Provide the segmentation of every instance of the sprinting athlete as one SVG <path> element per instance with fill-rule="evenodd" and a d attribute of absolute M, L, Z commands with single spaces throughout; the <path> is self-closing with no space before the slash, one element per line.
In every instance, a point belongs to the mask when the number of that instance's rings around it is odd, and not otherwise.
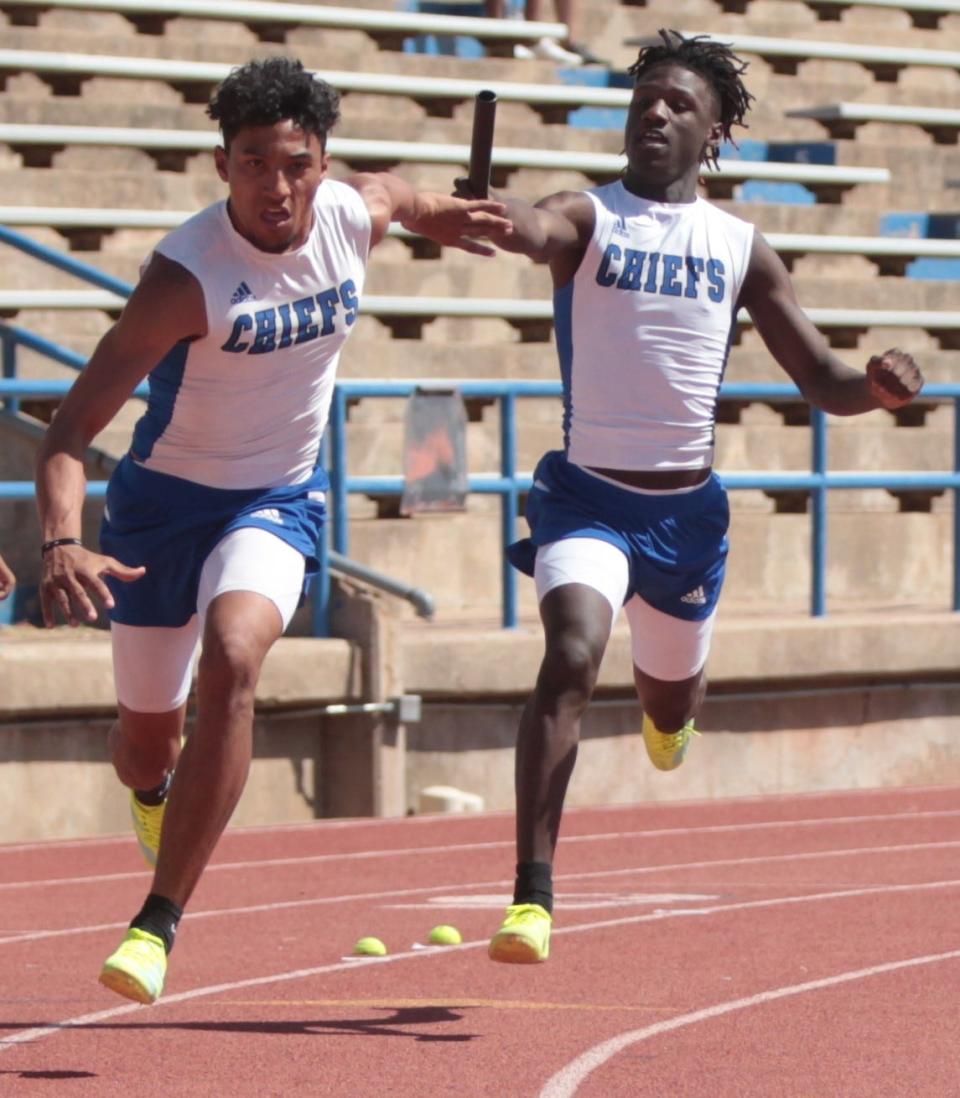
<path fill-rule="evenodd" d="M 118 322 L 103 338 L 54 419 L 39 453 L 36 487 L 44 540 L 41 596 L 45 624 L 53 626 L 58 612 L 72 625 L 97 619 L 97 601 L 110 610 L 119 719 L 110 734 L 111 757 L 121 782 L 130 787 L 135 830 L 145 857 L 156 867 L 151 890 L 119 948 L 103 965 L 100 982 L 120 994 L 148 1004 L 160 996 L 178 920 L 244 788 L 250 761 L 254 693 L 263 658 L 291 620 L 307 577 L 318 568 L 315 550 L 325 515 L 326 476 L 317 463 L 341 347 L 356 323 L 368 255 L 393 221 L 448 245 L 489 255 L 493 249 L 468 237 L 508 229 L 500 204 L 422 193 L 388 173 L 359 174 L 342 183 L 328 178 L 327 136 L 338 117 L 338 94 L 290 58 L 273 58 L 234 69 L 212 97 L 208 114 L 220 124 L 223 143 L 214 156 L 229 197 L 198 214 L 158 244 Z M 110 480 L 99 553 L 80 544 L 84 451 L 148 373 L 151 394 L 129 449 Z M 201 645 L 195 727 L 180 752 L 186 706 L 197 642 Z"/>
<path fill-rule="evenodd" d="M 492 960 L 535 963 L 548 957 L 553 904 L 552 867 L 566 791 L 576 758 L 581 716 L 590 700 L 615 616 L 623 606 L 630 626 L 635 681 L 643 712 L 643 736 L 649 758 L 661 770 L 675 769 L 684 758 L 706 687 L 705 668 L 727 553 L 728 503 L 720 481 L 712 471 L 716 403 L 739 308 L 747 310 L 770 352 L 812 404 L 838 416 L 908 404 L 923 382 L 912 357 L 895 349 L 869 359 L 865 374 L 842 364 L 800 308 L 783 262 L 754 227 L 696 196 L 701 168 L 716 162 L 720 142 L 742 123 L 752 99 L 741 80 L 745 67 L 725 45 L 661 30 L 662 43 L 642 49 L 631 71 L 635 84 L 625 128 L 626 170 L 619 181 L 587 191 L 553 194 L 534 205 L 504 198 L 514 230 L 501 246 L 550 265 L 554 288 L 555 329 L 564 391 L 563 449 L 546 454 L 536 468 L 527 514 L 532 536 L 509 547 L 510 560 L 535 579 L 546 648 L 534 691 L 520 722 L 516 759 L 517 861 L 514 901 L 488 949 Z"/>

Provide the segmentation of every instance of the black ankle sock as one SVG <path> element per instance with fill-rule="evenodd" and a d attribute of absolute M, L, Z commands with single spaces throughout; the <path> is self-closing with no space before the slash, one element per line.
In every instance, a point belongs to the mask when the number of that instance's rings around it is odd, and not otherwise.
<path fill-rule="evenodd" d="M 167 953 L 171 953 L 178 924 L 182 916 L 182 909 L 163 896 L 151 892 L 138 915 L 130 922 L 130 927 L 146 931 L 160 938 L 163 942 Z"/>
<path fill-rule="evenodd" d="M 518 862 L 516 870 L 514 904 L 530 903 L 538 904 L 552 914 L 553 904 L 552 865 L 545 862 Z"/>
<path fill-rule="evenodd" d="M 157 806 L 164 803 L 170 787 L 172 776 L 172 772 L 168 772 L 161 783 L 152 789 L 148 790 L 141 790 L 135 789 L 134 794 L 140 803 L 149 806 Z"/>

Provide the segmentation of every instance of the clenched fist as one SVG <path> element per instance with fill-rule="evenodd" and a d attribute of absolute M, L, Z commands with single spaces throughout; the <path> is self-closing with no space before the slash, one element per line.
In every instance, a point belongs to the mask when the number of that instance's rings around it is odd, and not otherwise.
<path fill-rule="evenodd" d="M 866 368 L 868 382 L 871 392 L 882 407 L 892 410 L 902 407 L 914 399 L 921 390 L 924 380 L 919 368 L 911 355 L 893 347 L 882 354 L 871 357 Z"/>

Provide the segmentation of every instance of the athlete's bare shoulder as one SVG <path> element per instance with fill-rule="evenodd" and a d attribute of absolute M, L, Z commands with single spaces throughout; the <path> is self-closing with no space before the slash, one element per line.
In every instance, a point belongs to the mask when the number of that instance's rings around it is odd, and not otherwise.
<path fill-rule="evenodd" d="M 548 196 L 536 203 L 537 208 L 543 209 L 564 217 L 579 228 L 586 227 L 592 232 L 595 219 L 595 209 L 593 203 L 584 191 L 561 191 Z"/>
<path fill-rule="evenodd" d="M 553 222 L 551 235 L 555 245 L 548 258 L 554 285 L 559 288 L 567 284 L 579 268 L 594 230 L 596 213 L 592 202 L 584 191 L 562 191 L 549 196 L 537 203 L 536 207 L 551 216 Z"/>
<path fill-rule="evenodd" d="M 196 276 L 180 263 L 155 250 L 145 266 L 139 282 L 125 309 L 125 313 L 135 313 L 139 322 L 171 325 L 175 340 L 192 339 L 205 335 L 207 330 L 205 301 L 202 288 Z"/>

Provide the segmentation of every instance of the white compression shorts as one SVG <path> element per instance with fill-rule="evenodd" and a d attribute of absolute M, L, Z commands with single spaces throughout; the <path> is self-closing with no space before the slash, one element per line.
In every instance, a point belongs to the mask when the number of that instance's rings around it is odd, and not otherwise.
<path fill-rule="evenodd" d="M 298 605 L 303 586 L 305 561 L 300 552 L 268 531 L 255 527 L 242 527 L 231 532 L 216 545 L 204 562 L 200 578 L 196 614 L 184 625 L 178 628 L 144 627 L 111 623 L 111 634 L 115 685 L 118 700 L 124 707 L 136 712 L 161 713 L 177 709 L 185 703 L 189 694 L 195 661 L 209 606 L 217 596 L 229 591 L 249 591 L 262 595 L 275 604 L 285 630 Z"/>
<path fill-rule="evenodd" d="M 579 583 L 593 588 L 606 598 L 612 609 L 612 623 L 623 606 L 629 624 L 633 662 L 640 671 L 653 678 L 665 681 L 681 681 L 697 674 L 705 664 L 709 652 L 716 612 L 702 621 L 687 621 L 665 614 L 634 594 L 624 606 L 629 583 L 628 560 L 622 551 L 608 542 L 593 538 L 565 538 L 537 548 L 534 577 L 539 602 L 552 589 L 569 583 Z"/>

